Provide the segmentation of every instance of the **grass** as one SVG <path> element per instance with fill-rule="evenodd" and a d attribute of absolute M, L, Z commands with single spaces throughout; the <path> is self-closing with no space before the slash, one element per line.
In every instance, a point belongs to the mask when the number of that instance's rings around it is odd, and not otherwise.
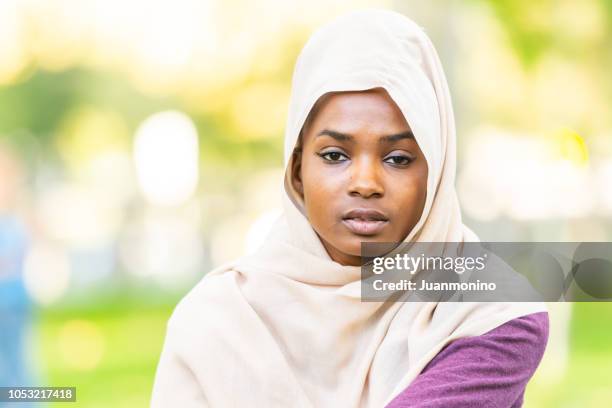
<path fill-rule="evenodd" d="M 95 308 L 71 307 L 43 312 L 39 317 L 38 335 L 40 351 L 44 365 L 43 376 L 50 385 L 77 386 L 77 403 L 70 406 L 81 407 L 148 407 L 155 371 L 165 333 L 165 324 L 172 311 L 174 302 L 159 303 L 136 302 L 126 297 L 97 300 Z M 50 406 L 65 407 L 61 402 Z"/>

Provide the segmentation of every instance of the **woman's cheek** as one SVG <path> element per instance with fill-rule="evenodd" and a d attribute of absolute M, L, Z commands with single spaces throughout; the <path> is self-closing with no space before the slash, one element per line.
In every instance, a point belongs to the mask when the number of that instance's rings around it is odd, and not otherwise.
<path fill-rule="evenodd" d="M 336 166 L 323 164 L 316 164 L 318 165 L 313 165 L 307 175 L 308 179 L 304 178 L 304 182 L 309 184 L 314 194 L 317 195 L 318 199 L 323 199 L 328 202 L 330 202 L 337 198 L 338 194 L 341 194 L 343 190 L 342 188 L 344 184 L 342 169 L 341 170 L 337 164 Z"/>

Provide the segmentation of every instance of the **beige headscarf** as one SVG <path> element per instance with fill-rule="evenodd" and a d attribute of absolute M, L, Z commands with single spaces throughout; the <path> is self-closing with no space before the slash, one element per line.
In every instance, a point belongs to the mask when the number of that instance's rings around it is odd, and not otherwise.
<path fill-rule="evenodd" d="M 295 68 L 285 139 L 285 180 L 284 211 L 259 251 L 217 268 L 204 277 L 178 305 L 168 323 L 166 339 L 156 375 L 152 401 L 154 407 L 196 407 L 382 407 L 409 385 L 431 359 L 447 344 L 457 338 L 482 334 L 514 318 L 546 309 L 543 303 L 424 303 L 360 302 L 360 268 L 338 264 L 331 259 L 304 214 L 302 202 L 289 183 L 292 152 L 305 119 L 316 101 L 327 92 L 384 88 L 403 112 L 428 163 L 428 189 L 425 207 L 419 222 L 406 239 L 425 242 L 472 241 L 477 237 L 463 225 L 454 187 L 455 167 L 455 127 L 449 91 L 437 53 L 422 28 L 406 17 L 392 11 L 367 9 L 348 13 L 334 20 L 314 33 L 300 54 Z"/>

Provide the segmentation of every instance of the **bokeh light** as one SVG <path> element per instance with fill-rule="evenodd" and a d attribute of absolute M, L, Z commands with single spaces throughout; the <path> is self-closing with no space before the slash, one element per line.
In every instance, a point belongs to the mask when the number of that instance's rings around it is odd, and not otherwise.
<path fill-rule="evenodd" d="M 153 277 L 163 284 L 173 287 L 184 285 L 186 281 L 191 281 L 194 274 L 198 272 L 203 259 L 203 244 L 197 228 L 193 225 L 192 220 L 171 214 L 165 214 L 152 211 L 139 220 L 127 225 L 122 237 L 120 257 L 129 272 L 139 277 Z"/>
<path fill-rule="evenodd" d="M 588 151 L 583 139 L 576 133 L 569 131 L 563 131 L 549 138 L 532 135 L 511 134 L 497 129 L 483 127 L 474 135 L 466 159 L 465 167 L 459 176 L 458 189 L 469 215 L 480 220 L 489 221 L 503 215 L 519 220 L 547 219 L 553 217 L 583 217 L 592 212 L 597 200 L 596 191 L 593 187 L 594 171 L 588 164 Z"/>
<path fill-rule="evenodd" d="M 70 281 L 70 263 L 66 252 L 56 246 L 41 243 L 33 246 L 30 250 L 24 264 L 24 282 L 27 290 L 33 300 L 42 305 L 49 305 L 57 301 L 64 295 L 68 288 Z"/>
<path fill-rule="evenodd" d="M 106 344 L 102 333 L 95 323 L 85 320 L 70 320 L 62 325 L 57 340 L 60 356 L 70 368 L 79 371 L 90 371 L 100 364 L 104 354 Z"/>
<path fill-rule="evenodd" d="M 29 61 L 25 41 L 25 28 L 19 14 L 19 6 L 17 0 L 8 0 L 0 2 L 0 85 L 11 82 L 16 80 Z"/>
<path fill-rule="evenodd" d="M 107 192 L 92 189 L 90 185 L 61 185 L 53 187 L 41 194 L 39 211 L 41 218 L 41 224 L 45 229 L 49 237 L 63 242 L 73 247 L 89 248 L 106 243 L 113 239 L 119 229 L 121 218 L 119 209 L 112 200 L 114 196 L 109 196 Z"/>
<path fill-rule="evenodd" d="M 157 113 L 146 119 L 140 126 L 136 132 L 134 146 L 134 160 L 140 187 L 145 196 L 151 203 L 159 205 L 176 205 L 184 202 L 192 196 L 197 186 L 199 174 L 198 159 L 198 140 L 197 131 L 192 121 L 185 114 L 175 111 Z"/>

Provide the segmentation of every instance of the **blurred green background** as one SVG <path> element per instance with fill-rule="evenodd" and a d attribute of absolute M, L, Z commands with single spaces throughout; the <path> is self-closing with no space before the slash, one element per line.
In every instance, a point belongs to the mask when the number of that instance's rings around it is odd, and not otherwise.
<path fill-rule="evenodd" d="M 147 407 L 167 320 L 178 300 L 212 267 L 255 249 L 280 208 L 283 134 L 293 66 L 299 50 L 316 27 L 344 11 L 364 6 L 382 6 L 405 13 L 423 26 L 436 45 L 447 74 L 455 106 L 459 153 L 457 186 L 466 222 L 486 241 L 612 241 L 612 2 L 608 0 L 540 0 L 399 1 L 165 0 L 0 0 L 0 309 L 1 361 L 18 345 L 24 356 L 24 373 L 0 371 L 0 381 L 34 385 L 77 386 L 78 407 Z M 551 336 L 545 358 L 527 390 L 525 407 L 603 407 L 612 399 L 612 305 L 607 303 L 551 304 Z"/>

